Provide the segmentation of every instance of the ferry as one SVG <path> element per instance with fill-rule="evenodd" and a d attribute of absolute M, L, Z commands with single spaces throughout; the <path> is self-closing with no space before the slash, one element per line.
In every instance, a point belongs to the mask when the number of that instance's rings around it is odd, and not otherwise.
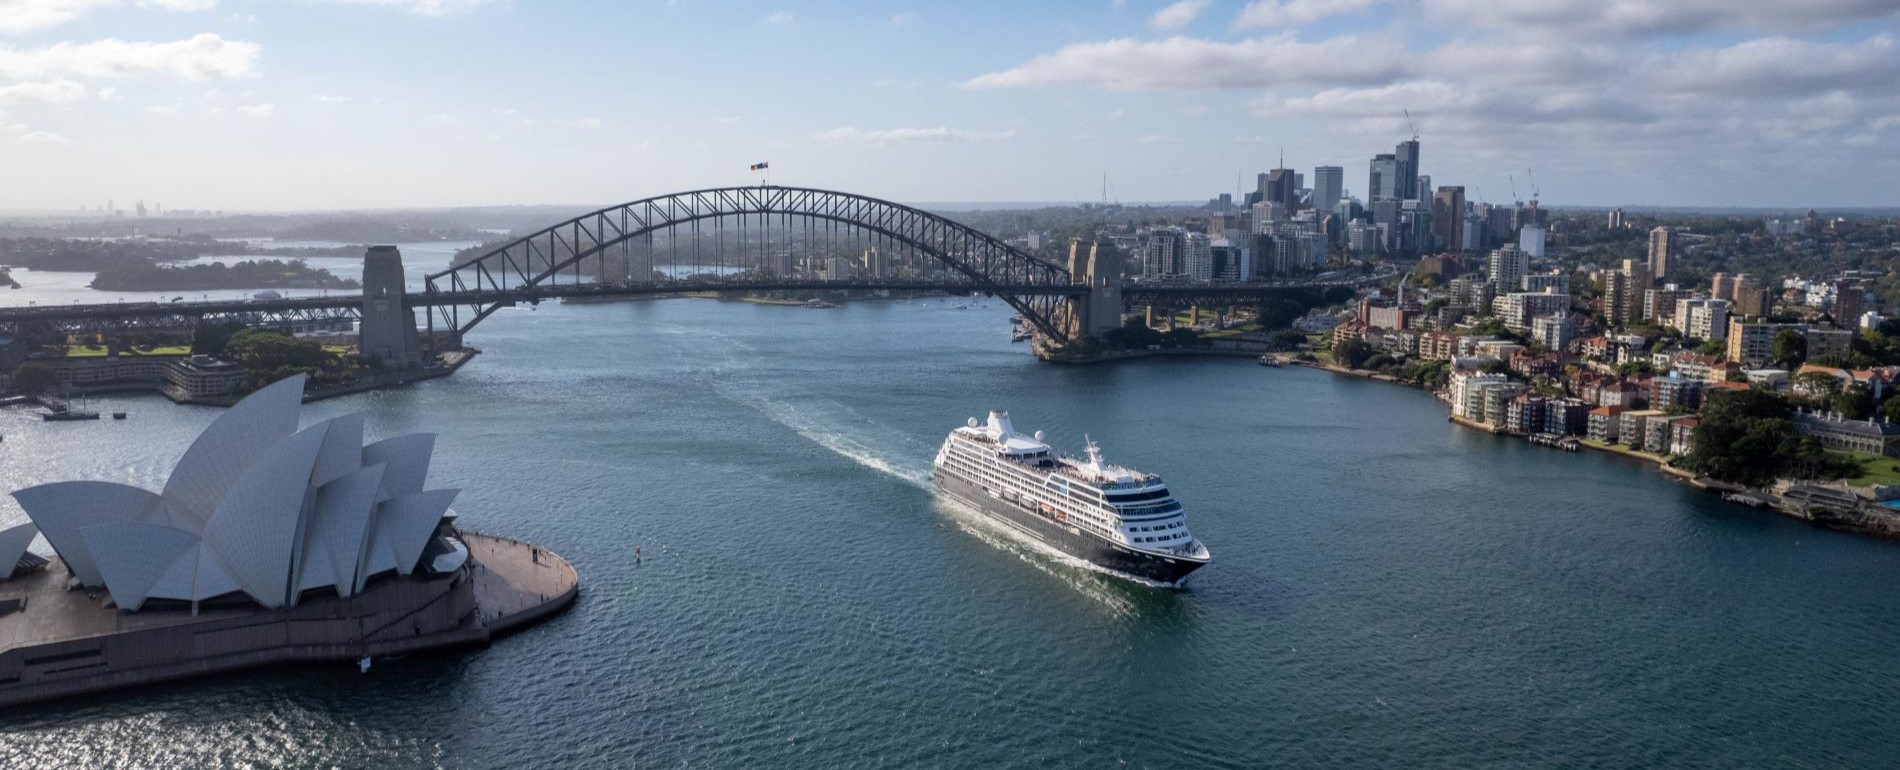
<path fill-rule="evenodd" d="M 1210 551 L 1189 532 L 1183 508 L 1159 477 L 1104 462 L 1098 445 L 1089 440 L 1083 460 L 1053 452 L 1040 431 L 1028 437 L 1014 431 L 1007 412 L 992 411 L 983 425 L 973 417 L 949 434 L 936 456 L 931 477 L 937 490 L 985 513 L 1026 536 L 1113 573 L 1174 587 L 1211 560 Z"/>

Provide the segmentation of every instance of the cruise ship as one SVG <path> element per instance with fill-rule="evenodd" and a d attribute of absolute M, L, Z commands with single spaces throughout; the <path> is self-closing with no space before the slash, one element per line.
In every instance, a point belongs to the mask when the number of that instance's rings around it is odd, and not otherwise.
<path fill-rule="evenodd" d="M 1188 531 L 1183 508 L 1159 477 L 1103 462 L 1098 445 L 1089 441 L 1085 460 L 1054 453 L 1039 431 L 1029 437 L 1014 432 L 1007 412 L 992 411 L 983 425 L 971 417 L 966 426 L 951 431 L 936 456 L 932 476 L 937 489 L 1062 552 L 1119 574 L 1174 586 L 1211 559 L 1210 551 Z"/>

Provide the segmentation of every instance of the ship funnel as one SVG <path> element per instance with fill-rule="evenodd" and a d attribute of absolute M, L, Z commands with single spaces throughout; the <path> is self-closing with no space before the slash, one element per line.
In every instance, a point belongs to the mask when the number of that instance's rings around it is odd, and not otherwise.
<path fill-rule="evenodd" d="M 1013 435 L 1013 431 L 1007 411 L 999 411 L 991 410 L 988 416 L 987 432 L 999 439 L 1007 438 Z"/>

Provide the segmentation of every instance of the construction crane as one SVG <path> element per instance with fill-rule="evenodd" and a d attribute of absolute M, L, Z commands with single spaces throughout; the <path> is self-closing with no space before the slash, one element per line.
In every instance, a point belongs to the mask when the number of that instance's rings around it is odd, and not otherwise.
<path fill-rule="evenodd" d="M 1532 192 L 1532 201 L 1535 202 L 1539 197 L 1540 191 L 1536 183 L 1531 169 L 1527 167 L 1527 178 L 1531 186 Z"/>
<path fill-rule="evenodd" d="M 1419 132 L 1415 123 L 1410 116 L 1408 108 L 1401 108 L 1412 132 L 1412 141 L 1419 141 Z"/>

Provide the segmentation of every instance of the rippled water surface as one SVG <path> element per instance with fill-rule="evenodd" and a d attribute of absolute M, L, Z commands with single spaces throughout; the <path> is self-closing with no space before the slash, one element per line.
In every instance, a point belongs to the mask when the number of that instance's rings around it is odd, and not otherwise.
<path fill-rule="evenodd" d="M 1900 756 L 1892 723 L 1900 629 L 1900 548 L 1729 506 L 1614 457 L 1563 454 L 1454 427 L 1424 393 L 1300 369 L 1265 370 L 1245 360 L 1145 361 L 1081 368 L 1040 365 L 1007 340 L 1006 308 L 889 302 L 822 310 L 674 300 L 503 311 L 471 337 L 486 353 L 449 380 L 311 405 L 308 418 L 364 409 L 374 436 L 426 429 L 441 433 L 432 483 L 459 488 L 463 526 L 533 540 L 566 555 L 582 572 L 584 593 L 572 612 L 484 649 L 379 662 L 367 676 L 348 664 L 276 669 L 0 712 L 0 767 L 1339 767 L 1343 766 L 1878 767 Z M 970 512 L 934 501 L 925 480 L 936 445 L 950 428 L 993 407 L 1073 453 L 1089 433 L 1113 460 L 1166 475 L 1216 559 L 1181 592 L 1147 589 L 1093 573 L 1021 545 Z M 128 422 L 42 424 L 26 410 L 0 410 L 0 481 L 8 489 L 61 478 L 101 478 L 154 486 L 212 412 L 137 396 L 97 404 L 132 412 Z M 0 523 L 21 517 L 7 499 Z"/>

